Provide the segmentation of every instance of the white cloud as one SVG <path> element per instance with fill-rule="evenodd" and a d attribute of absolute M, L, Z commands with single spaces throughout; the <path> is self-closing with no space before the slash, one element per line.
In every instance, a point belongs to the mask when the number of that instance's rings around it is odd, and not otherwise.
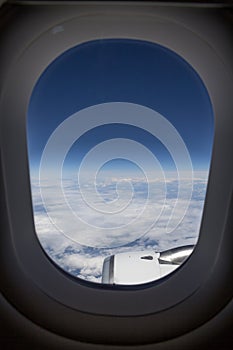
<path fill-rule="evenodd" d="M 115 217 L 110 213 L 101 215 L 83 204 L 79 189 L 76 184 L 68 180 L 65 183 L 66 198 L 74 211 L 89 224 L 83 226 L 81 232 L 75 221 L 66 222 L 66 228 L 74 232 L 78 231 L 80 235 L 87 237 L 86 241 L 89 247 L 83 245 L 77 240 L 72 240 L 73 235 L 69 237 L 63 233 L 59 223 L 69 220 L 69 215 L 64 209 L 63 203 L 56 200 L 56 188 L 48 183 L 43 183 L 43 187 L 50 198 L 51 205 L 50 210 L 56 211 L 57 222 L 52 222 L 44 209 L 40 193 L 40 188 L 35 181 L 32 185 L 32 190 L 36 231 L 42 246 L 56 263 L 70 273 L 78 277 L 89 281 L 100 282 L 103 261 L 106 256 L 120 252 L 134 250 L 154 249 L 159 251 L 172 248 L 176 246 L 196 243 L 198 236 L 202 213 L 206 188 L 206 173 L 200 173 L 195 175 L 193 196 L 183 220 L 173 232 L 167 233 L 166 229 L 177 195 L 177 179 L 171 177 L 166 182 L 168 190 L 164 206 L 159 180 L 156 184 L 148 201 L 146 201 L 145 184 L 141 179 L 131 179 L 134 189 L 134 197 L 128 206 L 124 207 Z M 101 182 L 99 201 L 107 200 L 110 196 L 109 206 L 116 195 L 115 179 L 107 183 Z M 101 235 L 96 235 L 94 228 L 97 224 L 100 228 Z M 117 248 L 96 248 L 96 246 L 107 245 Z M 154 223 L 156 217 L 163 208 L 159 219 Z M 127 200 L 129 194 L 125 192 L 123 198 Z M 146 205 L 146 210 L 142 211 L 143 205 Z M 120 246 L 122 241 L 128 243 Z M 112 229 L 114 225 L 120 229 Z M 91 191 L 90 194 L 90 202 L 92 203 Z M 183 215 L 177 211 L 176 215 Z M 182 211 L 182 204 L 180 210 Z"/>

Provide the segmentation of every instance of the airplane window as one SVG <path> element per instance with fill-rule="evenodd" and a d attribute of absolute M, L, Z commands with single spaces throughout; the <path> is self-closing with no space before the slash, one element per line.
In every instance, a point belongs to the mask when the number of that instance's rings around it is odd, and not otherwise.
<path fill-rule="evenodd" d="M 35 86 L 29 103 L 27 125 L 28 151 L 35 230 L 41 245 L 51 259 L 64 270 L 80 279 L 96 283 L 133 285 L 153 281 L 172 272 L 188 258 L 197 243 L 205 198 L 211 157 L 214 128 L 214 118 L 211 102 L 206 88 L 196 71 L 181 57 L 169 49 L 155 43 L 133 39 L 102 39 L 83 43 L 65 52 L 54 60 L 41 75 Z"/>

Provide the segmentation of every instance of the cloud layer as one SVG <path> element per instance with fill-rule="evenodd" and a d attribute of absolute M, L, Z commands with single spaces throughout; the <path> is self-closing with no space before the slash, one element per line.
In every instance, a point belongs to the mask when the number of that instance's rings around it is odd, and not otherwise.
<path fill-rule="evenodd" d="M 83 205 L 83 200 L 80 189 L 75 181 L 70 179 L 64 180 L 63 186 L 65 198 L 74 214 L 79 216 L 86 223 L 82 231 L 75 221 L 66 222 L 70 217 L 63 207 L 62 203 L 58 202 L 56 198 L 56 190 L 49 180 L 41 184 L 32 179 L 32 189 L 35 226 L 38 237 L 42 246 L 55 263 L 74 276 L 93 282 L 101 282 L 102 267 L 104 258 L 110 255 L 125 251 L 138 251 L 153 250 L 160 251 L 187 244 L 195 244 L 198 238 L 207 184 L 206 173 L 195 174 L 193 189 L 193 194 L 186 213 L 177 213 L 182 219 L 180 223 L 173 231 L 168 233 L 166 228 L 177 198 L 178 185 L 177 180 L 171 176 L 166 182 L 166 197 L 164 201 L 161 189 L 165 182 L 157 180 L 150 196 L 148 198 L 148 184 L 142 179 L 137 178 L 123 179 L 117 184 L 116 179 L 110 177 L 99 182 L 96 188 L 98 196 L 93 195 L 87 184 L 86 190 L 89 197 L 89 202 L 97 206 L 103 202 L 111 206 L 119 195 L 117 191 L 120 187 L 123 194 L 123 200 L 129 203 L 123 209 L 112 215 L 101 213 L 101 220 L 98 211 L 94 210 L 87 205 Z M 47 213 L 41 195 L 41 185 L 50 198 L 53 205 Z M 78 235 L 69 236 L 62 231 L 64 224 L 73 232 L 79 231 Z M 87 237 L 88 244 L 84 245 L 77 239 L 83 235 Z M 56 213 L 57 222 L 52 221 L 49 214 L 51 210 Z M 95 235 L 94 229 L 97 225 L 103 236 Z M 183 177 L 183 189 L 188 180 Z M 180 211 L 184 207 L 181 202 Z"/>

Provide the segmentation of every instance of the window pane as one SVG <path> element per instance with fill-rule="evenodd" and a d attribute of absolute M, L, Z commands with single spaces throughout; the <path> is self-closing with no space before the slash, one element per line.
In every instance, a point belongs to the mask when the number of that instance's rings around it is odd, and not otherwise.
<path fill-rule="evenodd" d="M 207 90 L 197 73 L 187 62 L 171 50 L 151 42 L 127 39 L 102 39 L 81 44 L 65 52 L 50 64 L 36 83 L 29 103 L 27 125 L 28 149 L 35 227 L 36 233 L 43 248 L 56 264 L 74 276 L 91 282 L 119 284 L 139 284 L 155 280 L 173 271 L 189 256 L 197 242 L 205 197 L 212 149 L 214 126 L 213 110 Z"/>

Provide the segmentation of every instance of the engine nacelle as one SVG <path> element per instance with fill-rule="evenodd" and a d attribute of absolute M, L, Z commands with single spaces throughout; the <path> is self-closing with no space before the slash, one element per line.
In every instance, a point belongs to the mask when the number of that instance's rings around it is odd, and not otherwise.
<path fill-rule="evenodd" d="M 161 252 L 149 251 L 136 251 L 119 253 L 105 258 L 103 265 L 102 276 L 102 283 L 108 284 L 129 285 L 141 284 L 157 280 L 173 271 L 187 259 L 194 249 L 194 245 L 188 245 L 186 246 L 178 247 Z"/>

